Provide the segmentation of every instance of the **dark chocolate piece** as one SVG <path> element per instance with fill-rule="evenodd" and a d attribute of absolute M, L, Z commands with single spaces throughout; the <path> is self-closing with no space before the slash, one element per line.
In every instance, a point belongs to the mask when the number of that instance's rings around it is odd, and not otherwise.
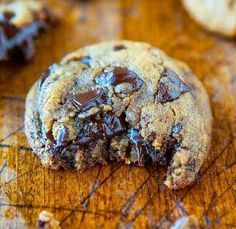
<path fill-rule="evenodd" d="M 114 86 L 124 83 L 127 83 L 132 85 L 132 92 L 138 91 L 142 86 L 144 82 L 138 76 L 135 72 L 129 70 L 125 67 L 115 67 L 112 71 L 108 72 L 101 72 L 97 77 L 96 75 L 95 81 L 98 85 L 105 86 L 111 85 Z"/>
<path fill-rule="evenodd" d="M 111 138 L 115 136 L 119 135 L 126 132 L 127 128 L 127 126 L 125 122 L 125 117 L 126 116 L 122 115 L 119 117 L 118 117 L 114 114 L 112 112 L 108 112 L 108 113 L 104 115 L 103 120 L 103 125 L 104 137 L 107 138 Z"/>
<path fill-rule="evenodd" d="M 80 133 L 78 137 L 75 142 L 75 143 L 79 145 L 79 147 L 86 149 L 88 149 L 95 145 L 99 139 L 102 139 L 103 133 L 102 120 L 97 118 L 94 116 L 90 117 L 84 122 L 84 127 L 83 129 Z"/>
<path fill-rule="evenodd" d="M 61 167 L 63 167 L 65 169 L 70 169 L 75 167 L 75 158 L 74 156 L 78 150 L 78 146 L 77 146 L 73 144 L 69 143 L 65 146 L 59 146 L 55 145 L 51 148 L 50 153 L 54 156 L 52 157 L 55 162 L 60 161 L 61 163 Z"/>
<path fill-rule="evenodd" d="M 158 91 L 156 95 L 156 102 L 159 103 L 159 102 L 163 104 L 164 103 L 172 101 L 179 98 L 181 94 L 185 93 L 190 91 L 189 87 L 183 82 L 181 80 L 176 73 L 171 70 L 167 69 L 162 73 L 162 74 L 158 87 Z"/>
<path fill-rule="evenodd" d="M 77 95 L 72 97 L 72 101 L 76 108 L 83 112 L 88 110 L 93 107 L 95 107 L 102 103 L 103 101 L 103 89 L 99 88 L 101 89 L 97 89 L 93 90 L 83 93 L 77 94 Z"/>
<path fill-rule="evenodd" d="M 100 139 L 102 139 L 105 141 L 107 141 L 112 138 L 116 136 L 118 136 L 126 132 L 127 128 L 125 121 L 125 117 L 126 116 L 122 115 L 119 117 L 112 113 L 113 112 L 108 112 L 101 117 L 99 118 L 91 117 L 85 122 L 84 127 L 76 141 L 76 143 L 84 147 L 88 146 L 87 147 L 96 142 Z"/>
<path fill-rule="evenodd" d="M 142 138 L 139 132 L 133 129 L 131 129 L 130 136 L 130 141 L 132 145 L 133 145 L 137 153 L 138 157 L 138 162 L 140 166 L 144 166 L 145 160 L 144 161 L 145 156 L 149 151 L 146 141 Z"/>
<path fill-rule="evenodd" d="M 134 146 L 136 151 L 138 155 L 138 162 L 140 166 L 143 166 L 146 161 L 147 161 L 147 157 L 149 157 L 151 158 L 153 163 L 157 163 L 162 166 L 166 165 L 167 163 L 166 153 L 164 152 L 162 153 L 154 148 L 149 141 L 143 139 L 139 132 L 137 130 L 131 129 L 130 137 L 130 141 L 133 146 Z"/>
<path fill-rule="evenodd" d="M 113 50 L 116 51 L 118 51 L 126 49 L 126 46 L 125 46 L 121 44 L 122 45 L 118 45 L 114 46 Z"/>

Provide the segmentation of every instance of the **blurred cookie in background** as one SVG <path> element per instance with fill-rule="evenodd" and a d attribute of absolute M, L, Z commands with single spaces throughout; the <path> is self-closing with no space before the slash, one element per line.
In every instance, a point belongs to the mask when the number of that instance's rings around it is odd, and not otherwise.
<path fill-rule="evenodd" d="M 59 17 L 56 14 L 40 1 L 15 1 L 17 2 L 5 3 L 1 3 L 0 6 L 0 61 L 13 60 L 29 61 L 35 54 L 35 49 L 34 38 L 40 35 L 40 33 L 47 30 L 50 23 L 57 21 Z"/>
<path fill-rule="evenodd" d="M 187 10 L 191 17 L 205 28 L 210 31 L 218 33 L 228 37 L 231 37 L 236 36 L 236 0 L 182 0 L 185 9 Z"/>

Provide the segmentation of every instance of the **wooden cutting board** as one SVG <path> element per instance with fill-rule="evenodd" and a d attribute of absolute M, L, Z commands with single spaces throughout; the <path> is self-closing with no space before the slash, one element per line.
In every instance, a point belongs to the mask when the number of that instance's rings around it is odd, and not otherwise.
<path fill-rule="evenodd" d="M 191 20 L 182 8 L 180 2 L 176 0 L 94 0 L 87 1 L 71 0 L 50 0 L 51 4 L 61 9 L 65 13 L 61 24 L 42 36 L 37 42 L 37 55 L 33 61 L 26 65 L 9 63 L 0 64 L 0 228 L 34 228 L 39 213 L 43 210 L 51 211 L 61 223 L 62 228 L 154 228 L 163 216 L 168 216 L 173 220 L 182 215 L 189 214 L 198 217 L 203 227 L 214 228 L 236 228 L 236 92 L 236 40 L 228 40 L 205 31 Z M 162 49 L 172 56 L 188 63 L 192 69 L 204 84 L 209 94 L 214 117 L 212 146 L 209 157 L 202 168 L 197 181 L 189 187 L 178 191 L 170 191 L 162 185 L 163 173 L 160 169 L 151 166 L 144 168 L 115 164 L 111 166 L 99 166 L 80 174 L 72 171 L 51 171 L 42 167 L 38 159 L 31 151 L 25 138 L 23 123 L 25 95 L 32 84 L 49 65 L 60 60 L 66 53 L 85 45 L 109 39 L 128 39 L 148 42 Z"/>

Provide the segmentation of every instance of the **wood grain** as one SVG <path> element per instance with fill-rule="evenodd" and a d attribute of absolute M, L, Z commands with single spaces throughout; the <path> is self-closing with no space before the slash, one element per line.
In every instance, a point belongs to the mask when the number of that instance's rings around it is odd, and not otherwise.
<path fill-rule="evenodd" d="M 25 65 L 10 63 L 0 63 L 0 220 L 0 228 L 34 228 L 39 213 L 43 210 L 50 210 L 61 223 L 62 228 L 155 228 L 159 220 L 166 215 L 170 216 L 173 221 L 181 215 L 197 215 L 203 227 L 214 228 L 235 228 L 236 224 L 236 92 L 236 41 L 222 38 L 206 32 L 193 22 L 183 10 L 179 1 L 175 0 L 92 0 L 88 1 L 64 0 L 49 0 L 50 4 L 63 10 L 65 16 L 61 24 L 42 36 L 37 42 L 37 55 L 33 61 Z M 178 191 L 171 191 L 162 186 L 163 171 L 153 167 L 141 168 L 116 164 L 110 166 L 96 167 L 81 174 L 71 171 L 50 171 L 41 166 L 38 159 L 32 152 L 26 140 L 23 127 L 24 101 L 25 95 L 32 84 L 49 65 L 58 61 L 68 52 L 85 45 L 109 39 L 125 39 L 145 41 L 159 47 L 174 57 L 187 62 L 204 84 L 210 96 L 211 104 L 214 117 L 212 146 L 209 157 L 202 168 L 198 179 L 191 187 Z"/>

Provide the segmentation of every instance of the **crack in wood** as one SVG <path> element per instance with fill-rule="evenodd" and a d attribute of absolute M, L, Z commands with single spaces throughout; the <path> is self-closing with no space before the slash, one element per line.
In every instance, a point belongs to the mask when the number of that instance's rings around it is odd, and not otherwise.
<path fill-rule="evenodd" d="M 21 208 L 38 209 L 47 209 L 59 211 L 73 211 L 83 213 L 83 210 L 81 209 L 76 209 L 76 210 L 72 208 L 60 207 L 55 207 L 44 205 L 30 205 L 14 204 L 4 203 L 0 203 L 0 207 L 12 207 Z M 86 213 L 95 215 L 99 215 L 103 216 L 107 214 L 118 214 L 121 212 L 115 211 L 107 211 L 102 209 L 102 210 L 99 209 L 95 212 L 91 211 L 87 211 Z"/>
<path fill-rule="evenodd" d="M 4 161 L 3 165 L 0 167 L 0 174 L 3 172 L 6 167 L 7 167 L 8 163 L 7 161 Z"/>
<path fill-rule="evenodd" d="M 139 192 L 146 183 L 147 183 L 151 176 L 149 176 L 135 191 L 127 201 L 121 208 L 120 211 L 124 213 L 123 214 L 118 223 L 117 228 L 122 228 L 122 225 L 121 225 L 125 220 L 128 216 L 134 202 Z"/>
<path fill-rule="evenodd" d="M 102 166 L 99 166 L 98 172 L 96 176 L 95 180 L 92 186 L 92 190 L 90 192 L 88 196 L 89 196 L 88 198 L 81 201 L 80 203 L 83 207 L 83 211 L 81 219 L 80 218 L 79 228 L 81 228 L 82 223 L 84 219 L 86 213 L 88 209 L 88 207 L 90 200 L 91 196 L 95 193 L 97 188 L 99 184 L 98 180 L 99 178 L 99 176 L 101 172 Z"/>
<path fill-rule="evenodd" d="M 10 148 L 10 145 L 8 144 L 0 144 L 0 148 Z"/>
<path fill-rule="evenodd" d="M 0 139 L 0 143 L 4 142 L 5 140 L 14 135 L 18 132 L 23 129 L 24 126 L 21 126 L 19 127 L 15 130 L 6 136 L 4 138 Z"/>
<path fill-rule="evenodd" d="M 159 194 L 158 190 L 157 192 L 154 193 L 153 196 L 152 196 L 148 199 L 143 207 L 135 212 L 134 215 L 134 217 L 127 223 L 130 224 L 134 223 L 134 222 L 143 212 L 150 203 L 152 203 L 153 198 L 157 197 L 155 196 Z"/>
<path fill-rule="evenodd" d="M 86 200 L 91 198 L 96 192 L 108 179 L 112 177 L 112 176 L 122 165 L 123 164 L 118 164 L 105 179 L 104 179 L 97 185 L 95 190 L 93 190 L 92 194 L 89 193 L 84 199 L 82 202 L 82 203 L 86 201 Z M 75 210 L 81 207 L 81 203 L 70 212 L 72 213 L 70 213 L 66 216 L 60 221 L 60 225 L 61 225 L 70 217 L 75 213 Z M 87 212 L 86 210 L 85 213 Z M 96 179 L 95 180 L 96 182 Z"/>
<path fill-rule="evenodd" d="M 37 166 L 30 170 L 25 172 L 26 173 L 24 173 L 9 181 L 0 186 L 0 190 L 1 189 L 7 185 L 8 185 L 13 182 L 26 175 L 30 173 L 35 171 L 37 168 L 41 167 L 41 165 L 37 165 Z"/>

